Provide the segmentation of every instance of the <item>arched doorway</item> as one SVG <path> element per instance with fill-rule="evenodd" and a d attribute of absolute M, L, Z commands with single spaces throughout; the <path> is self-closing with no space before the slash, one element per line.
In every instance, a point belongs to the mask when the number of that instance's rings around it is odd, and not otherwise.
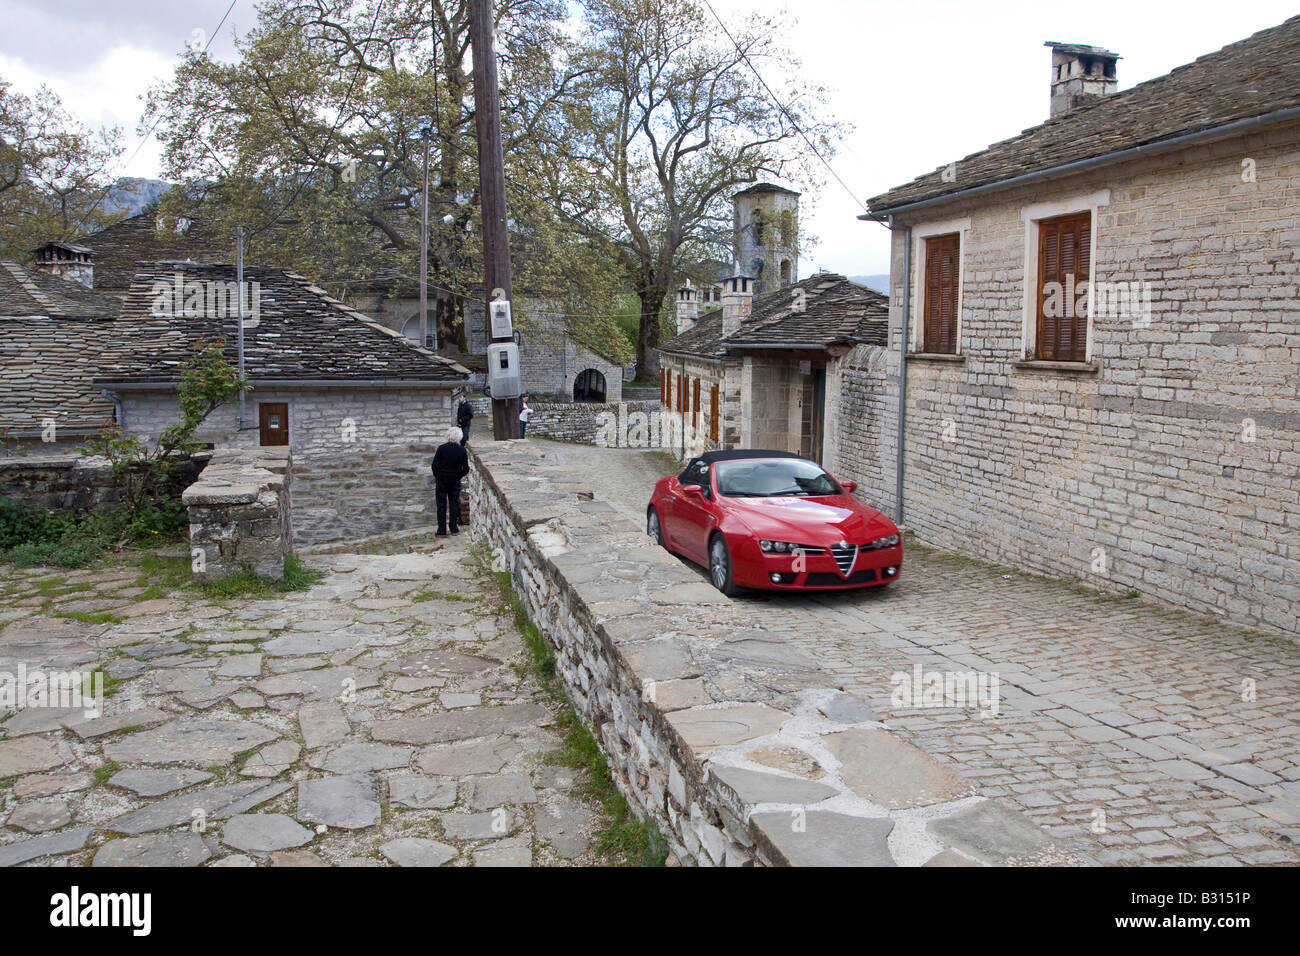
<path fill-rule="evenodd" d="M 573 390 L 573 402 L 605 403 L 606 399 L 606 384 L 604 375 L 595 369 L 587 369 L 580 373 L 575 380 Z"/>

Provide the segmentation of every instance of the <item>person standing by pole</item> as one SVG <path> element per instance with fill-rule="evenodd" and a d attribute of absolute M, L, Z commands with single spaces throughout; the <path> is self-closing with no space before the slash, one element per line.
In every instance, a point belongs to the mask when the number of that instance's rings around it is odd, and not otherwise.
<path fill-rule="evenodd" d="M 474 410 L 466 394 L 461 394 L 457 408 L 456 422 L 462 433 L 460 444 L 464 447 L 468 441 Z"/>
<path fill-rule="evenodd" d="M 520 430 L 520 439 L 526 438 L 526 430 L 531 416 L 532 410 L 528 403 L 528 394 L 524 393 L 520 398 L 521 409 L 519 414 Z"/>

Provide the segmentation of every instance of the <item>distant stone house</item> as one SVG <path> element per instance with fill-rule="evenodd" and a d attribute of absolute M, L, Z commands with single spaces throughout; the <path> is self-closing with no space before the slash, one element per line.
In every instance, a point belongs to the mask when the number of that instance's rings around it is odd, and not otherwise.
<path fill-rule="evenodd" d="M 768 448 L 795 452 L 822 462 L 828 448 L 838 447 L 841 365 L 847 354 L 860 345 L 883 345 L 886 339 L 887 298 L 836 274 L 820 273 L 755 298 L 749 277 L 735 276 L 725 285 L 721 308 L 695 319 L 698 291 L 688 286 L 678 292 L 678 336 L 660 345 L 662 405 L 683 418 L 686 437 L 675 450 L 682 458 L 719 448 Z"/>
<path fill-rule="evenodd" d="M 72 454 L 80 444 L 114 421 L 114 403 L 92 384 L 98 369 L 98 358 L 110 340 L 120 305 L 117 299 L 91 292 L 80 284 L 25 268 L 11 260 L 0 259 L 0 456 L 11 454 L 36 455 Z"/>
<path fill-rule="evenodd" d="M 434 503 L 429 462 L 452 418 L 452 395 L 468 383 L 467 371 L 341 303 L 301 277 L 280 269 L 245 268 L 244 327 L 245 368 L 253 387 L 242 405 L 222 406 L 209 417 L 199 437 L 217 446 L 288 445 L 293 453 L 293 527 L 297 543 L 314 543 L 431 523 Z M 236 363 L 235 270 L 230 266 L 160 263 L 140 265 L 120 314 L 97 359 L 95 385 L 118 404 L 118 421 L 125 432 L 152 439 L 178 418 L 176 389 L 180 366 L 201 341 L 222 340 L 225 357 Z"/>
<path fill-rule="evenodd" d="M 874 442 L 846 429 L 837 456 L 845 475 L 876 486 L 924 540 L 1027 568 L 1155 595 L 1195 609 L 1296 634 L 1300 627 L 1300 296 L 1300 18 L 1294 18 L 1153 80 L 1116 93 L 1115 54 L 1101 48 L 1052 43 L 1050 120 L 872 199 L 868 216 L 892 228 L 891 348 L 859 364 L 838 413 L 882 437 Z"/>
<path fill-rule="evenodd" d="M 83 238 L 75 245 L 51 242 L 37 251 L 38 268 L 46 273 L 73 280 L 108 295 L 124 298 L 130 289 L 138 265 L 148 262 L 179 261 L 206 264 L 231 263 L 234 258 L 234 240 L 212 235 L 211 227 L 200 220 L 165 221 L 151 213 L 140 213 Z M 569 332 L 563 312 L 546 302 L 525 295 L 519 312 L 530 317 L 534 333 L 521 349 L 524 386 L 537 396 L 566 401 L 620 401 L 623 376 L 621 365 L 589 348 Z M 348 283 L 342 302 L 417 343 L 420 325 L 418 282 L 390 268 L 368 278 Z M 470 294 L 465 311 L 468 356 L 453 350 L 450 343 L 437 343 L 431 327 L 426 345 L 450 354 L 469 370 L 472 386 L 481 387 L 487 343 L 484 296 L 481 288 Z"/>

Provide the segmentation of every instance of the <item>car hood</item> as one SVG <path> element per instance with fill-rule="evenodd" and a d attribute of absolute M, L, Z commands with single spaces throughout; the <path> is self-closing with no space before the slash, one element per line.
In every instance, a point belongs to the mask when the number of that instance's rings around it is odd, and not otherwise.
<path fill-rule="evenodd" d="M 726 498 L 726 507 L 759 538 L 828 547 L 842 540 L 862 544 L 897 532 L 897 526 L 882 514 L 847 495 L 812 497 Z"/>

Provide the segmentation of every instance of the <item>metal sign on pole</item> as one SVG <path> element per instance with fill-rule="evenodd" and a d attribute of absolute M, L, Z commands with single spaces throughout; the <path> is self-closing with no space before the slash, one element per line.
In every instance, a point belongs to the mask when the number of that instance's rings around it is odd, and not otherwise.
<path fill-rule="evenodd" d="M 473 79 L 483 225 L 485 305 L 493 347 L 489 348 L 489 381 L 511 382 L 508 395 L 493 389 L 492 403 L 494 436 L 497 440 L 519 438 L 518 349 L 510 330 L 503 335 L 496 334 L 502 329 L 500 302 L 509 303 L 512 298 L 511 266 L 508 236 L 497 66 L 493 38 L 493 8 L 491 0 L 471 0 L 470 33 L 473 57 Z M 508 325 L 509 309 L 507 304 L 504 315 Z"/>

